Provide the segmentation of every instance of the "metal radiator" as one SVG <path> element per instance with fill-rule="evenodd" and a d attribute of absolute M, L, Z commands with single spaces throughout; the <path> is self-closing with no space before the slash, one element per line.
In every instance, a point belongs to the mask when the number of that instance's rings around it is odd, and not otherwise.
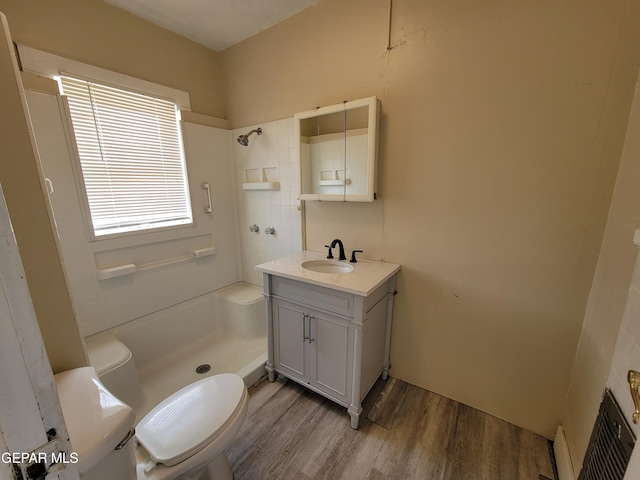
<path fill-rule="evenodd" d="M 624 475 L 635 443 L 635 437 L 611 392 L 607 388 L 594 426 L 581 472 L 577 480 L 623 480 Z"/>

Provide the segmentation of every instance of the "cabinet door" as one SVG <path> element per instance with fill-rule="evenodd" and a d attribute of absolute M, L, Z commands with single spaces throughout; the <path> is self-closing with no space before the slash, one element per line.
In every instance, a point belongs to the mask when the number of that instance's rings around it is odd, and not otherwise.
<path fill-rule="evenodd" d="M 310 310 L 310 333 L 309 372 L 310 384 L 334 398 L 348 403 L 350 399 L 352 366 L 352 340 L 349 326 L 350 322 L 328 314 Z"/>
<path fill-rule="evenodd" d="M 300 200 L 373 202 L 375 198 L 379 113 L 380 104 L 375 96 L 294 114 L 294 121 L 300 167 Z"/>
<path fill-rule="evenodd" d="M 284 374 L 309 383 L 308 375 L 307 356 L 308 343 L 304 337 L 308 337 L 307 326 L 308 321 L 305 317 L 302 307 L 279 299 L 273 299 L 274 359 L 275 368 Z"/>

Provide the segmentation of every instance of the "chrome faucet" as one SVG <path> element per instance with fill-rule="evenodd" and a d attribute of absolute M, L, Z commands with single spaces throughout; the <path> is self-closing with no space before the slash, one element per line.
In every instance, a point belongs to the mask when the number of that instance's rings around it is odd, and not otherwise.
<path fill-rule="evenodd" d="M 336 247 L 334 246 L 338 245 L 339 247 L 339 260 L 346 260 L 346 257 L 343 244 L 341 240 L 339 239 L 334 239 L 331 243 L 329 252 L 331 255 L 331 249 Z"/>

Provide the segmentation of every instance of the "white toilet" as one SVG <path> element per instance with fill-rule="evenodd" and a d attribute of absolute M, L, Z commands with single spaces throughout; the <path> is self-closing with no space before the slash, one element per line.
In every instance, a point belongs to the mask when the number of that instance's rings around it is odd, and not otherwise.
<path fill-rule="evenodd" d="M 77 466 L 81 480 L 229 480 L 233 478 L 224 450 L 228 447 L 239 430 L 247 413 L 248 393 L 242 378 L 234 374 L 218 374 L 193 383 L 166 398 L 146 415 L 135 428 L 135 443 L 132 438 L 135 413 L 131 408 L 112 395 L 100 381 L 93 367 L 84 367 L 60 373 L 55 376 L 57 389 L 71 444 L 79 459 Z"/>

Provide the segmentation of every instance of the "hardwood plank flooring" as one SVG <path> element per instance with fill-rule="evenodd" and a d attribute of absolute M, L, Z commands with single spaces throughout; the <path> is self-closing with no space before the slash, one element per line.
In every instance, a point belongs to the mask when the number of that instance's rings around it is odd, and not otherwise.
<path fill-rule="evenodd" d="M 437 480 L 538 480 L 542 478 L 555 478 L 548 440 L 467 406 L 390 377 L 387 382 L 379 380 L 365 400 L 358 430 L 351 429 L 349 416 L 344 408 L 306 389 L 292 381 L 281 380 L 271 383 L 265 380 L 250 389 L 249 410 L 244 425 L 227 452 L 235 480 L 313 480 L 320 479 L 377 480 L 404 479 Z"/>

